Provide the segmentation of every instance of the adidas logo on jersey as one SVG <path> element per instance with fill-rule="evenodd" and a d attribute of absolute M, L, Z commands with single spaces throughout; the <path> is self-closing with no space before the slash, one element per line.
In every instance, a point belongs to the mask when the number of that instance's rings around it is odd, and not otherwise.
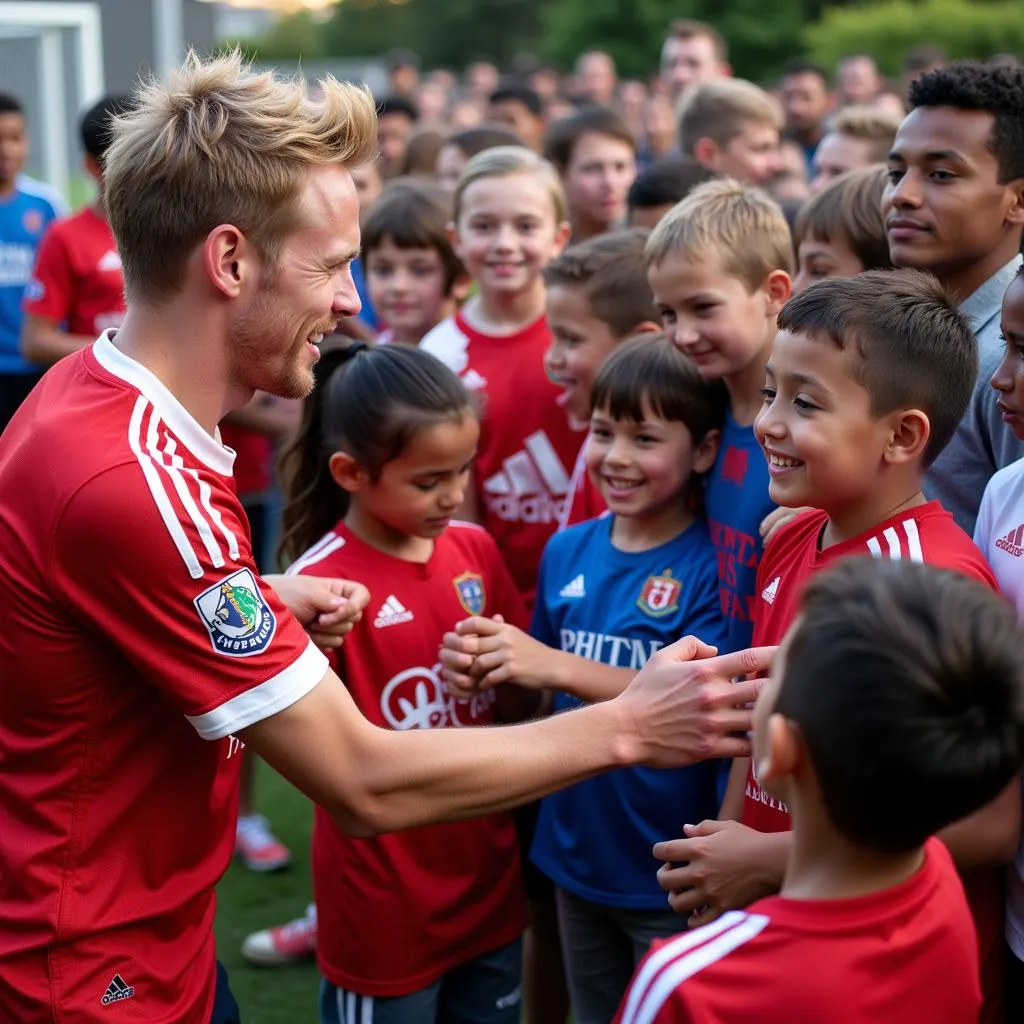
<path fill-rule="evenodd" d="M 1015 557 L 1021 557 L 1024 553 L 1024 523 L 1009 532 L 1006 536 L 997 540 L 995 546 L 999 549 L 1004 551 Z"/>
<path fill-rule="evenodd" d="M 488 383 L 486 379 L 474 368 L 470 368 L 462 377 L 463 385 L 470 390 L 482 390 L 486 388 Z"/>
<path fill-rule="evenodd" d="M 108 986 L 101 1000 L 101 1005 L 108 1006 L 134 997 L 136 993 L 135 988 L 126 984 L 120 974 L 115 974 Z"/>
<path fill-rule="evenodd" d="M 765 587 L 761 594 L 762 599 L 769 604 L 773 604 L 777 594 L 780 583 L 780 577 L 777 576 Z"/>
<path fill-rule="evenodd" d="M 586 596 L 585 581 L 583 574 L 579 574 L 561 589 L 559 596 L 565 598 L 582 598 Z"/>
<path fill-rule="evenodd" d="M 554 523 L 559 520 L 571 482 L 554 447 L 544 431 L 538 431 L 525 438 L 524 449 L 505 459 L 502 470 L 483 481 L 483 489 L 488 508 L 500 518 L 509 522 L 538 523 Z"/>
<path fill-rule="evenodd" d="M 397 625 L 411 621 L 414 617 L 413 613 L 404 607 L 400 601 L 393 595 L 389 595 L 380 608 L 374 621 L 374 627 L 381 628 Z"/>

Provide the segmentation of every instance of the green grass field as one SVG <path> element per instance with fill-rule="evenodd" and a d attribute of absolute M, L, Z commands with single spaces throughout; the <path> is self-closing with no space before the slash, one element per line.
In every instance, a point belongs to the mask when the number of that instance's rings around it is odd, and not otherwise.
<path fill-rule="evenodd" d="M 267 875 L 254 874 L 235 863 L 218 887 L 218 913 L 216 931 L 219 958 L 228 970 L 231 986 L 241 1008 L 244 1024 L 315 1024 L 319 975 L 313 963 L 280 968 L 253 968 L 243 961 L 239 951 L 246 934 L 269 925 L 282 923 L 302 914 L 310 900 L 309 844 L 313 805 L 260 761 L 257 766 L 257 800 L 260 811 L 270 819 L 274 833 L 294 852 L 293 866 L 286 872 Z"/>

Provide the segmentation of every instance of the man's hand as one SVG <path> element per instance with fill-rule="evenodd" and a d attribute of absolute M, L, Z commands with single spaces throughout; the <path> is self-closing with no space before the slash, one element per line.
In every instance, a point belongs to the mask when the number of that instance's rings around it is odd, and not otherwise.
<path fill-rule="evenodd" d="M 280 575 L 263 576 L 283 602 L 307 630 L 315 644 L 325 651 L 340 647 L 344 638 L 361 618 L 362 613 L 369 601 L 369 591 L 361 584 L 345 580 L 302 575 Z"/>
<path fill-rule="evenodd" d="M 770 666 L 775 647 L 754 649 L 708 658 L 709 647 L 690 635 L 655 654 L 614 702 L 626 711 L 639 750 L 626 752 L 627 759 L 657 767 L 676 767 L 711 758 L 743 757 L 750 753 L 748 734 L 752 727 L 752 708 L 762 682 L 757 679 L 733 683 L 733 678 L 762 673 Z"/>
<path fill-rule="evenodd" d="M 652 848 L 655 858 L 665 862 L 658 872 L 659 885 L 669 893 L 669 903 L 677 913 L 689 915 L 689 926 L 694 927 L 709 923 L 727 910 L 743 908 L 756 900 L 778 891 L 782 882 L 789 834 L 765 835 L 734 821 L 705 821 L 697 825 L 685 825 L 685 838 L 658 843 Z"/>
<path fill-rule="evenodd" d="M 526 688 L 541 689 L 554 684 L 551 674 L 552 662 L 557 653 L 516 627 L 507 623 L 499 615 L 492 618 L 476 616 L 456 623 L 455 630 L 445 634 L 442 641 L 441 657 L 446 683 L 450 691 L 463 698 L 502 683 L 510 682 Z"/>

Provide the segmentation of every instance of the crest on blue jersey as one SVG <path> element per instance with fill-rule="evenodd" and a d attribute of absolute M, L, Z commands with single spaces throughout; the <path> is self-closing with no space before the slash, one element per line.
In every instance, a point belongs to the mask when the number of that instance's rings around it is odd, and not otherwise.
<path fill-rule="evenodd" d="M 655 617 L 661 617 L 678 609 L 681 590 L 681 582 L 673 577 L 669 568 L 663 574 L 650 576 L 646 581 L 637 602 L 638 607 L 648 615 Z"/>
<path fill-rule="evenodd" d="M 472 615 L 479 615 L 483 613 L 486 602 L 486 596 L 483 577 L 478 574 L 467 572 L 455 577 L 452 581 L 460 603 L 464 610 Z"/>
<path fill-rule="evenodd" d="M 276 629 L 276 618 L 263 597 L 255 578 L 250 569 L 241 569 L 214 584 L 194 599 L 194 605 L 209 635 L 214 651 L 234 657 L 248 657 L 262 652 L 270 644 Z"/>

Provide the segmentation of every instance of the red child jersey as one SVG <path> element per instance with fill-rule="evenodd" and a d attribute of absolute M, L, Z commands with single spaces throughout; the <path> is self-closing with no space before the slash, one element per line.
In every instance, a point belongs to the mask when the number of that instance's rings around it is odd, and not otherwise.
<path fill-rule="evenodd" d="M 482 395 L 481 435 L 474 470 L 482 523 L 494 538 L 521 594 L 532 604 L 540 560 L 546 542 L 556 529 L 570 493 L 570 472 L 580 448 L 581 433 L 573 429 L 556 401 L 563 390 L 544 373 L 544 354 L 551 343 L 550 328 L 543 317 L 516 334 L 500 337 L 485 335 L 469 326 L 460 313 L 436 326 L 419 345 L 458 373 L 468 388 Z"/>
<path fill-rule="evenodd" d="M 558 527 L 559 531 L 581 522 L 589 521 L 607 512 L 607 505 L 598 489 L 594 484 L 586 467 L 586 439 L 578 453 L 571 480 L 569 497 Z"/>
<path fill-rule="evenodd" d="M 40 245 L 32 282 L 28 286 L 23 307 L 27 313 L 64 325 L 71 335 L 95 336 L 107 329 L 119 326 L 125 311 L 124 289 L 121 262 L 109 223 L 92 208 L 88 207 L 74 215 L 57 221 L 49 228 Z"/>
<path fill-rule="evenodd" d="M 215 990 L 214 887 L 232 858 L 241 743 L 233 734 L 288 706 L 315 687 L 328 669 L 327 660 L 256 572 L 242 509 L 233 491 L 231 454 L 201 428 L 153 375 L 104 338 L 57 363 L 21 407 L 0 439 L 0 679 L 0 1021 L 207 1023 Z"/>
<path fill-rule="evenodd" d="M 922 868 L 900 885 L 859 898 L 836 900 L 796 900 L 778 896 L 758 901 L 745 912 L 734 911 L 705 926 L 666 941 L 656 941 L 636 972 L 616 1020 L 618 1024 L 889 1024 L 973 1024 L 977 1018 L 980 996 L 973 929 L 962 889 L 949 854 L 938 840 L 928 841 Z"/>
<path fill-rule="evenodd" d="M 514 819 L 507 812 L 364 839 L 345 837 L 327 813 L 316 808 L 312 856 L 318 925 L 317 956 L 323 976 L 340 988 L 375 997 L 400 996 L 421 990 L 455 967 L 517 939 L 526 924 Z M 362 622 L 347 636 L 339 658 L 340 673 L 360 711 L 375 725 L 395 730 L 478 726 L 494 724 L 494 690 L 469 701 L 458 701 L 447 694 L 437 658 L 442 635 L 468 615 L 501 615 L 525 629 L 529 617 L 492 539 L 478 525 L 455 523 L 436 540 L 433 554 L 426 564 L 403 561 L 369 547 L 341 523 L 300 558 L 288 571 L 363 581 L 372 597 Z"/>

